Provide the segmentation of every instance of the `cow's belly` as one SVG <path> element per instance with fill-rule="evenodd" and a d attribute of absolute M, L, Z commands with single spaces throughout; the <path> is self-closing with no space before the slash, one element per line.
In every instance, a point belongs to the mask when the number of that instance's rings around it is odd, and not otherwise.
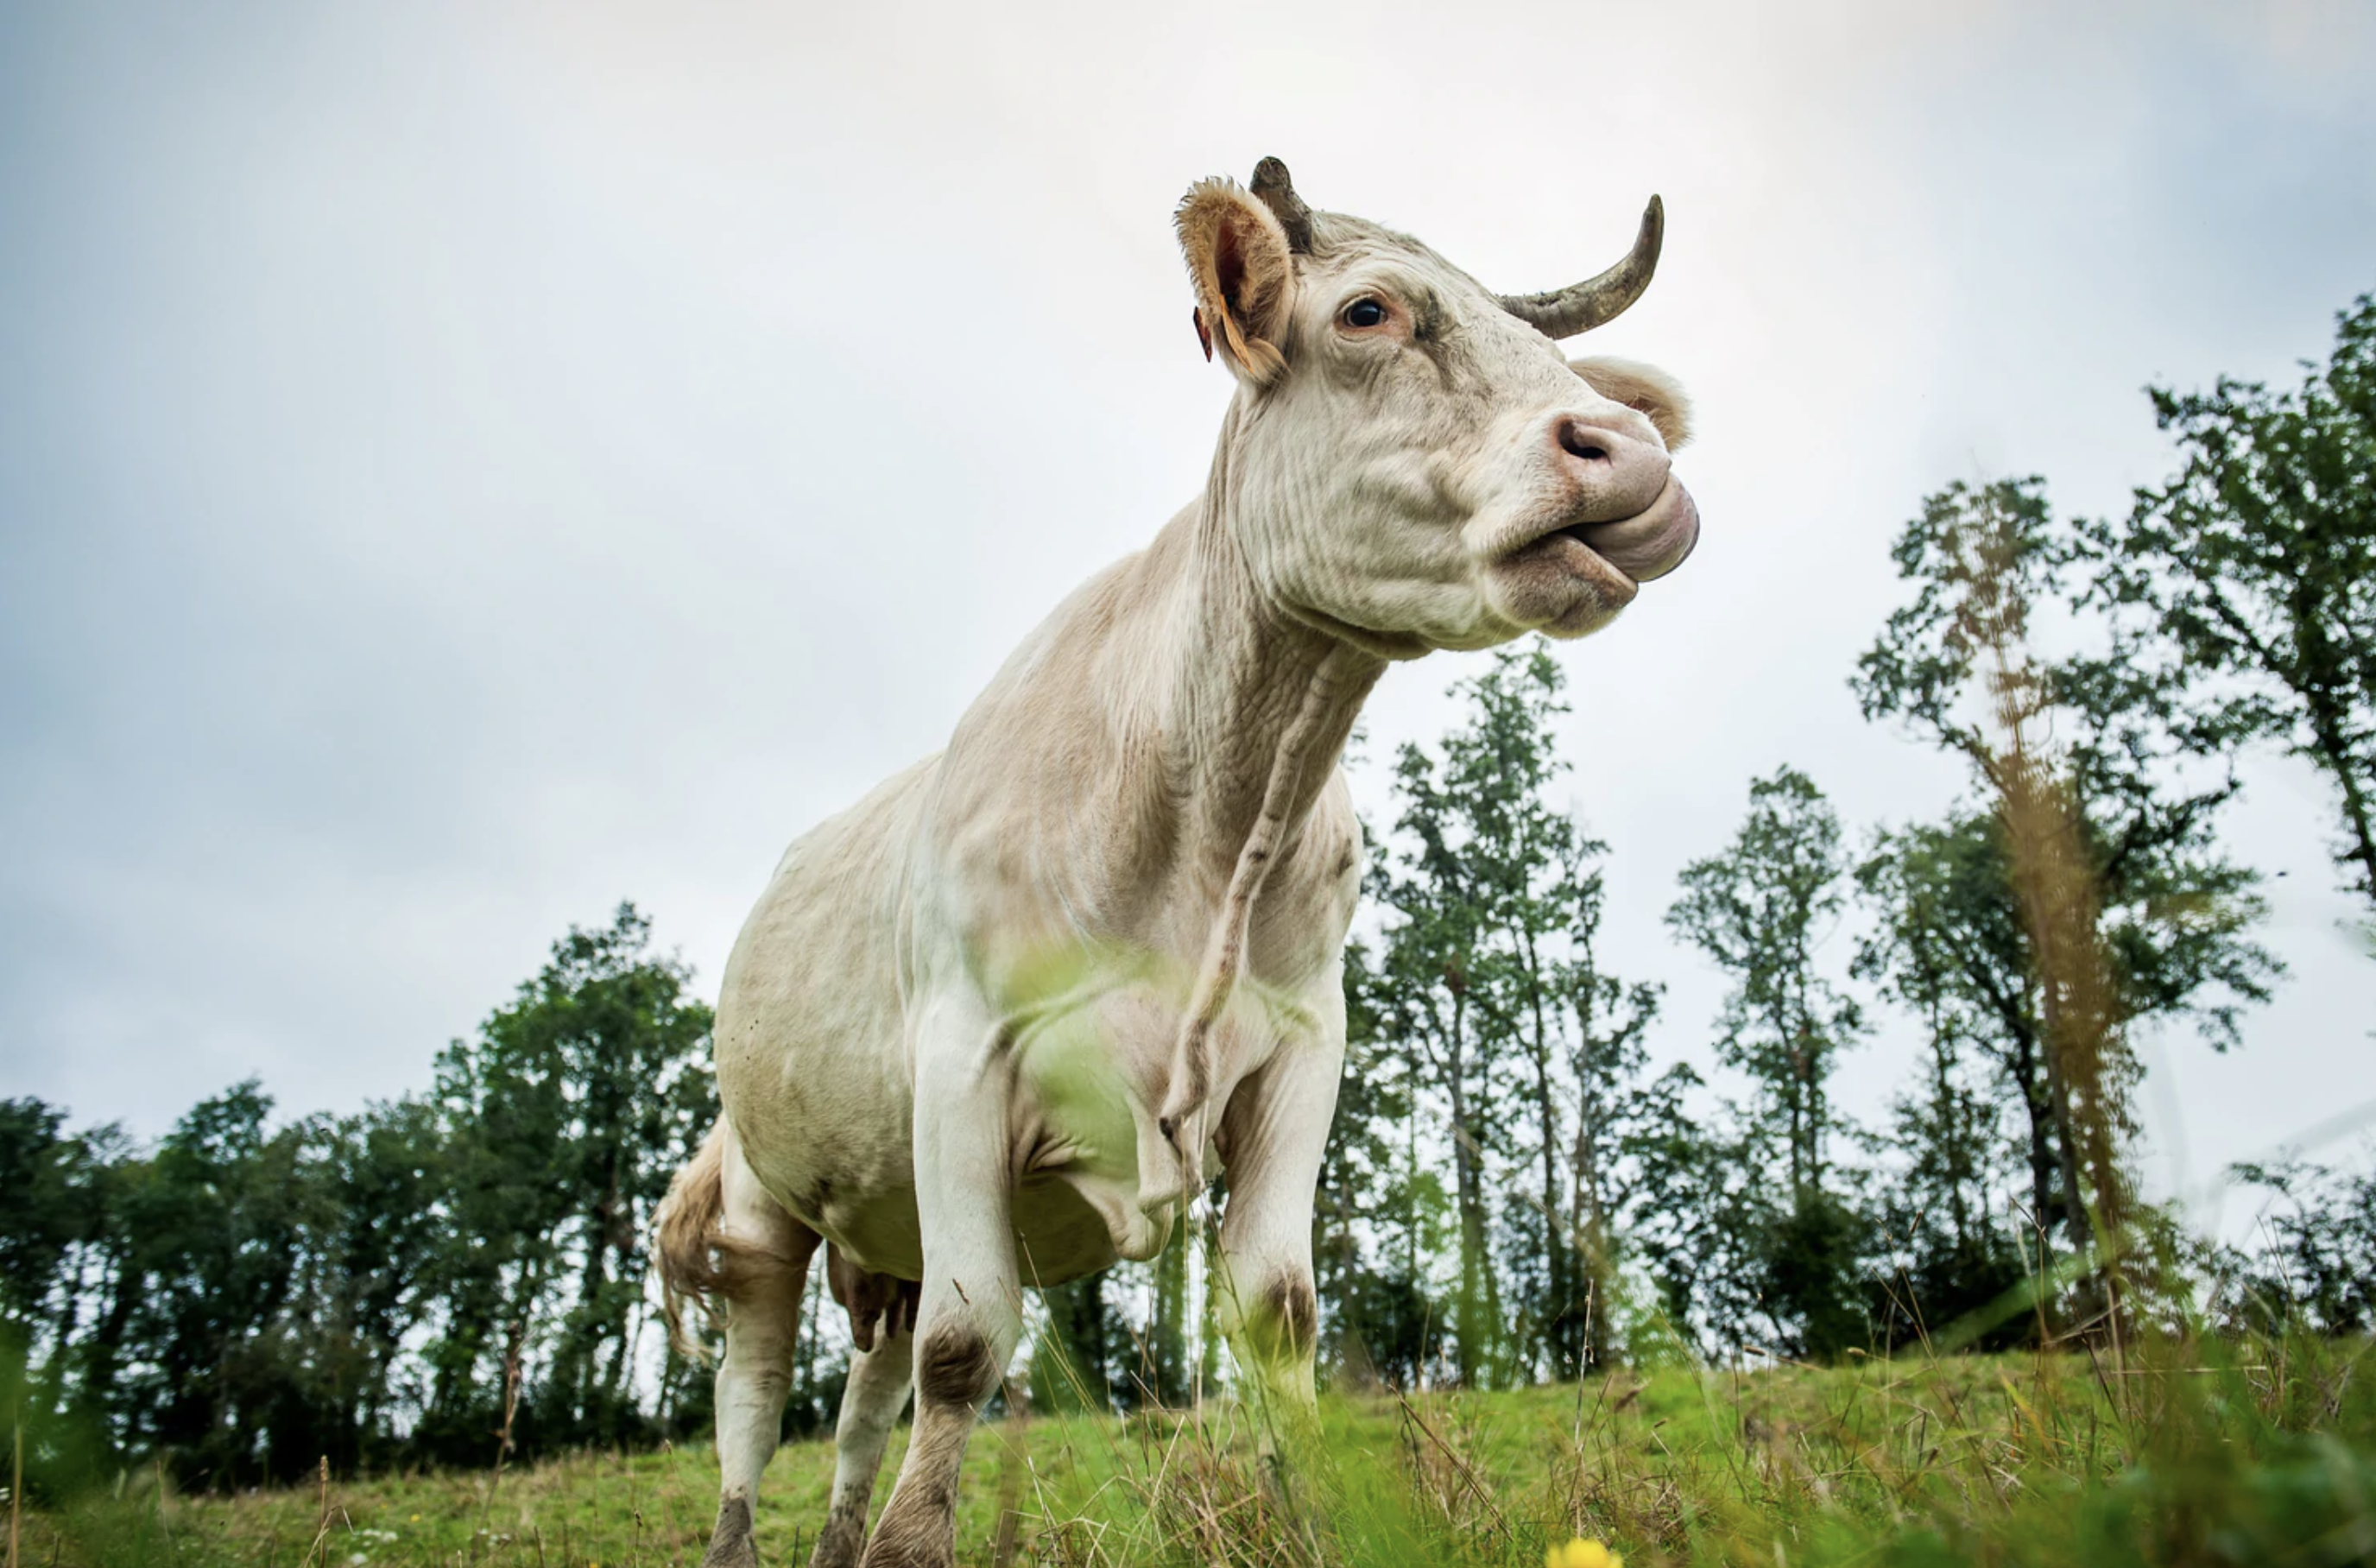
<path fill-rule="evenodd" d="M 911 1103 L 897 1036 L 887 1040 L 794 1039 L 774 1053 L 773 1073 L 737 1075 L 737 1088 L 729 1092 L 721 1076 L 721 1097 L 746 1161 L 770 1196 L 870 1272 L 921 1278 L 921 1247 L 912 1175 Z M 866 1048 L 884 1043 L 885 1055 Z"/>
<path fill-rule="evenodd" d="M 747 1164 L 777 1202 L 871 1271 L 921 1278 L 921 1257 L 912 1182 L 911 1106 L 897 969 L 897 851 L 932 766 L 927 763 L 888 781 L 849 812 L 824 824 L 791 848 L 743 926 L 722 980 L 715 1034 L 719 1097 Z"/>

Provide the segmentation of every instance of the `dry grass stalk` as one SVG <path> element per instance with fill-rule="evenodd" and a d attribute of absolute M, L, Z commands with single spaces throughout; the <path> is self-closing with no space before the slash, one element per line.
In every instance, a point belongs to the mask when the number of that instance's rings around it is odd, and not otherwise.
<path fill-rule="evenodd" d="M 502 1481 L 508 1458 L 514 1449 L 516 1417 L 522 1386 L 522 1358 L 527 1324 L 524 1315 L 516 1321 L 506 1347 L 503 1423 L 495 1434 L 498 1440 L 495 1460 L 482 1503 L 481 1529 L 484 1533 L 496 1492 Z"/>
<path fill-rule="evenodd" d="M 2094 1249 L 2102 1275 L 2098 1310 L 2119 1343 L 2121 1292 L 2120 1255 L 2132 1210 L 2123 1155 L 2134 1127 L 2129 1095 L 2136 1075 L 2101 930 L 2097 873 L 2073 779 L 2050 743 L 2055 693 L 2028 650 L 2029 605 L 2019 587 L 2016 553 L 2022 548 L 2017 520 L 1984 491 L 1977 519 L 1955 541 L 1965 591 L 1956 631 L 1986 660 L 1981 678 L 1993 734 L 1978 742 L 1976 759 L 1996 792 L 2012 888 L 2035 968 L 2049 1091 L 2061 1133 L 2060 1154 L 2067 1218 L 2073 1239 Z"/>

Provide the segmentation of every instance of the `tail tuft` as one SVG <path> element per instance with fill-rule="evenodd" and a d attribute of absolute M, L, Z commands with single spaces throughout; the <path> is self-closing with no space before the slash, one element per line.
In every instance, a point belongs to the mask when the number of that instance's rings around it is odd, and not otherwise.
<path fill-rule="evenodd" d="M 776 1261 L 766 1250 L 727 1236 L 722 1228 L 724 1206 L 723 1167 L 731 1136 L 722 1117 L 692 1159 L 674 1178 L 657 1213 L 652 1260 L 661 1286 L 661 1304 L 672 1344 L 695 1360 L 710 1359 L 712 1349 L 686 1327 L 684 1308 L 690 1303 L 711 1329 L 723 1328 L 726 1300 L 758 1269 Z"/>

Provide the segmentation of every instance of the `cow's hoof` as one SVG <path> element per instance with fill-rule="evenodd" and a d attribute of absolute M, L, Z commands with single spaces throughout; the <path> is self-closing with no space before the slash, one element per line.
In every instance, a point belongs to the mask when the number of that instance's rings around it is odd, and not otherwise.
<path fill-rule="evenodd" d="M 863 1513 L 836 1507 L 831 1515 L 810 1560 L 809 1568 L 860 1568 L 866 1543 Z"/>
<path fill-rule="evenodd" d="M 702 1561 L 702 1568 L 760 1568 L 755 1548 L 750 1503 L 746 1497 L 731 1497 L 722 1501 L 709 1546 Z"/>

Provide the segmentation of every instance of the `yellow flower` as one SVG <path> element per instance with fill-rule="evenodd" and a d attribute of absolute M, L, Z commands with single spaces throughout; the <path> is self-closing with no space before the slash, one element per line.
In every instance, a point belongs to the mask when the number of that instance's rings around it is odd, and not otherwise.
<path fill-rule="evenodd" d="M 1546 1568 L 1622 1568 L 1622 1557 L 1610 1550 L 1600 1540 L 1577 1538 L 1562 1546 L 1553 1545 L 1546 1552 Z"/>

